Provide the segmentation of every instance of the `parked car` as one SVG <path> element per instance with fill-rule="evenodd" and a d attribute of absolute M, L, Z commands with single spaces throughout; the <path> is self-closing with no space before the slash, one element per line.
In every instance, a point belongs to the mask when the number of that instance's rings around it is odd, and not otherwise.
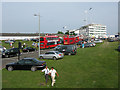
<path fill-rule="evenodd" d="M 85 41 L 80 41 L 76 43 L 78 44 L 76 45 L 82 45 L 80 44 L 84 42 Z"/>
<path fill-rule="evenodd" d="M 108 42 L 114 42 L 114 40 L 112 39 L 108 39 Z"/>
<path fill-rule="evenodd" d="M 120 44 L 118 47 L 118 51 L 120 52 Z"/>
<path fill-rule="evenodd" d="M 8 57 L 6 58 L 13 56 L 17 56 L 19 52 L 19 49 L 17 48 L 10 48 L 12 49 L 7 49 L 4 51 L 2 51 L 2 57 Z"/>
<path fill-rule="evenodd" d="M 31 41 L 27 38 L 26 38 L 24 39 L 22 40 L 24 41 Z"/>
<path fill-rule="evenodd" d="M 89 42 L 91 43 L 85 43 L 84 46 L 87 47 L 92 47 L 96 45 L 97 44 L 93 43 Z"/>
<path fill-rule="evenodd" d="M 27 47 L 21 50 L 24 52 L 28 52 L 37 50 L 36 49 L 36 48 L 31 47 Z"/>
<path fill-rule="evenodd" d="M 85 41 L 80 41 L 76 43 L 78 44 L 77 45 L 80 47 L 82 47 L 82 43 Z"/>
<path fill-rule="evenodd" d="M 36 70 L 41 68 L 45 68 L 46 64 L 46 62 L 44 61 L 40 61 L 35 58 L 22 58 L 24 59 L 20 60 L 17 62 L 10 63 L 6 65 L 6 69 L 9 71 L 18 70 L 27 70 L 36 71 Z"/>
<path fill-rule="evenodd" d="M 4 51 L 3 50 L 3 46 L 0 46 L 0 52 Z"/>
<path fill-rule="evenodd" d="M 75 55 L 77 53 L 77 49 L 76 45 L 61 45 L 60 47 L 55 49 L 56 50 L 62 53 L 69 55 Z"/>
<path fill-rule="evenodd" d="M 97 45 L 93 42 L 88 43 L 93 45 L 91 46 L 94 47 Z"/>
<path fill-rule="evenodd" d="M 14 43 L 16 41 L 14 40 L 9 40 L 5 41 L 5 43 Z"/>
<path fill-rule="evenodd" d="M 59 45 L 55 47 L 54 50 L 59 49 L 61 49 L 59 48 L 63 45 Z"/>
<path fill-rule="evenodd" d="M 38 57 L 41 59 L 51 59 L 56 60 L 64 57 L 64 54 L 59 52 L 60 51 L 49 51 L 44 54 L 42 54 Z"/>
<path fill-rule="evenodd" d="M 32 38 L 31 41 L 38 42 L 39 42 L 39 39 L 36 39 Z"/>
<path fill-rule="evenodd" d="M 99 39 L 97 39 L 93 41 L 95 42 L 93 43 L 102 43 L 103 41 Z"/>

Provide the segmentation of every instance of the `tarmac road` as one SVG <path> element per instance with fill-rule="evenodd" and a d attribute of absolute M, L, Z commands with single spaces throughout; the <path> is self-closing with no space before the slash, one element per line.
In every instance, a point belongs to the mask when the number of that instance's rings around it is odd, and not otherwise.
<path fill-rule="evenodd" d="M 2 61 L 2 67 L 0 67 L 0 69 L 3 68 L 5 68 L 5 65 L 12 62 L 16 62 L 18 60 L 18 56 L 7 58 L 2 58 L 1 54 L 0 52 L 0 57 Z M 34 51 L 32 52 L 22 52 L 20 58 L 21 59 L 27 57 L 38 58 L 38 51 Z M 50 51 L 54 49 L 47 49 L 45 50 L 40 50 L 41 55 L 42 54 L 46 52 L 46 51 Z"/>

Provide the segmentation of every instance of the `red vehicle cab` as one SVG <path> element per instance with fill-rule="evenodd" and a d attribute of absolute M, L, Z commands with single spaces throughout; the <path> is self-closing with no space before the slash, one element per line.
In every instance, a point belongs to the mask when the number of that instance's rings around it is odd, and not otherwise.
<path fill-rule="evenodd" d="M 46 36 L 44 37 L 40 37 L 40 49 L 50 48 L 55 47 L 58 45 L 60 45 L 60 40 L 58 36 Z"/>
<path fill-rule="evenodd" d="M 74 35 L 68 36 L 70 35 L 67 35 L 63 36 L 63 44 L 66 45 L 74 44 L 78 42 L 79 42 L 79 36 L 75 37 Z"/>

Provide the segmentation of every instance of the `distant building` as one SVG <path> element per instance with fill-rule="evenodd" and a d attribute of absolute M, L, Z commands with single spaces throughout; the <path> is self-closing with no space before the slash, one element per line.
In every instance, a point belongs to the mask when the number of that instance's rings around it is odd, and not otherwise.
<path fill-rule="evenodd" d="M 99 37 L 97 36 L 101 37 L 105 37 L 107 33 L 106 32 L 106 26 L 105 25 L 97 24 L 89 24 L 85 26 L 84 26 L 79 29 L 80 30 L 80 34 L 82 34 L 88 36 L 92 36 Z"/>
<path fill-rule="evenodd" d="M 68 30 L 66 31 L 73 32 L 73 30 L 75 34 L 76 33 L 78 35 L 89 36 L 93 37 L 91 36 L 98 37 L 105 37 L 106 35 L 106 26 L 105 25 L 97 24 L 89 24 L 85 26 L 80 27 L 82 28 L 72 30 Z"/>

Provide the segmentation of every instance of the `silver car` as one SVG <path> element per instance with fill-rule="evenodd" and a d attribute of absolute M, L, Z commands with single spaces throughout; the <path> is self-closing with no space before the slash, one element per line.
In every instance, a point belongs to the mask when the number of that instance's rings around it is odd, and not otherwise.
<path fill-rule="evenodd" d="M 95 40 L 94 43 L 102 43 L 103 41 L 99 39 L 97 40 Z"/>
<path fill-rule="evenodd" d="M 64 54 L 59 52 L 60 51 L 49 51 L 44 54 L 42 54 L 38 57 L 41 59 L 51 59 L 56 60 L 64 57 Z"/>

